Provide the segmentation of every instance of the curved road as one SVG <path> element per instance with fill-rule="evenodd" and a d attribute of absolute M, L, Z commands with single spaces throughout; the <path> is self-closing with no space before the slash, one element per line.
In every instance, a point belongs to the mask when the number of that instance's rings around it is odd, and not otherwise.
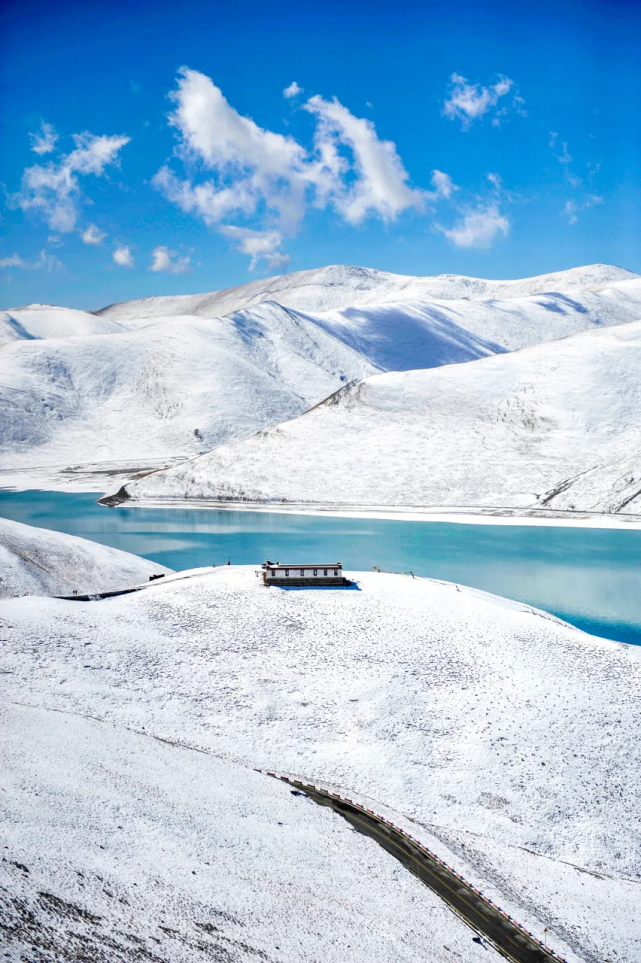
<path fill-rule="evenodd" d="M 406 832 L 370 810 L 351 800 L 297 779 L 263 770 L 259 770 L 294 787 L 320 805 L 328 806 L 345 818 L 356 830 L 373 839 L 429 887 L 488 944 L 513 963 L 566 963 L 565 959 L 542 943 L 441 860 Z"/>

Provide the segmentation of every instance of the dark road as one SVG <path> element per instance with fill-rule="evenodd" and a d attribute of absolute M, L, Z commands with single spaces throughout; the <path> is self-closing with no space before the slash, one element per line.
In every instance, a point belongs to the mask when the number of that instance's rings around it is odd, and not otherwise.
<path fill-rule="evenodd" d="M 397 859 L 433 891 L 484 940 L 486 944 L 514 963 L 558 963 L 564 959 L 540 942 L 436 856 L 402 830 L 358 804 L 329 792 L 290 777 L 278 776 L 317 803 L 331 808 L 342 816 L 358 831 L 371 838 Z"/>

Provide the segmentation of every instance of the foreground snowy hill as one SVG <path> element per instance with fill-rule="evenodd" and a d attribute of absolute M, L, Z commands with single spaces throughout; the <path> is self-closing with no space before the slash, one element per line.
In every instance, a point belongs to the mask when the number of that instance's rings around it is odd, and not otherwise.
<path fill-rule="evenodd" d="M 296 799 L 286 786 L 246 769 L 118 727 L 42 709 L 10 705 L 2 709 L 4 859 L 0 865 L 0 885 L 11 898 L 0 897 L 4 949 L 10 959 L 153 961 L 157 963 L 194 963 L 198 961 L 326 961 L 362 963 L 421 959 L 427 945 L 434 963 L 450 963 L 453 953 L 467 961 L 481 961 L 488 952 L 472 940 L 473 933 L 433 895 L 373 842 L 351 831 L 342 819 L 308 801 Z"/>
<path fill-rule="evenodd" d="M 341 829 L 330 840 L 338 883 L 328 898 L 313 839 L 306 843 L 287 795 L 264 794 L 257 776 L 244 777 L 197 753 L 188 758 L 149 736 L 193 746 L 244 766 L 276 768 L 364 794 L 414 820 L 414 835 L 430 840 L 460 872 L 529 928 L 573 961 L 631 963 L 639 958 L 638 888 L 641 877 L 641 835 L 637 803 L 641 789 L 637 704 L 641 673 L 640 649 L 592 637 L 518 604 L 449 584 L 395 575 L 357 572 L 355 588 L 292 590 L 264 588 L 251 567 L 223 567 L 187 578 L 171 577 L 135 595 L 90 604 L 23 598 L 0 603 L 4 642 L 2 689 L 6 699 L 73 713 L 66 735 L 53 721 L 34 722 L 36 750 L 27 760 L 19 742 L 11 754 L 11 859 L 25 864 L 47 891 L 108 919 L 135 913 L 144 932 L 150 907 L 167 927 L 191 934 L 194 920 L 212 920 L 209 906 L 240 919 L 245 943 L 265 949 L 270 917 L 292 912 L 293 926 L 318 935 L 312 959 L 339 958 L 325 949 L 337 917 L 338 943 L 344 942 L 342 913 L 355 911 L 371 877 L 339 846 Z M 361 927 L 378 940 L 377 912 L 386 895 L 396 915 L 399 888 L 386 891 L 382 865 L 356 834 L 345 834 L 373 868 L 371 908 L 349 924 L 358 928 L 347 959 L 423 959 L 417 951 L 360 949 Z M 398 918 L 410 940 L 441 918 L 405 901 Z M 97 717 L 117 727 L 113 737 L 89 724 L 76 729 L 78 715 Z M 140 860 L 139 896 L 118 907 L 117 897 L 131 898 L 132 866 Z M 311 813 L 306 825 L 310 834 L 338 819 Z M 33 825 L 53 828 L 51 849 L 41 846 Z M 303 921 L 314 889 L 318 911 L 313 927 Z M 36 799 L 13 791 L 14 779 L 41 792 Z M 63 764 L 50 771 L 43 760 L 55 757 L 59 745 Z M 144 731 L 148 748 L 122 730 Z M 226 938 L 238 932 L 221 917 Z M 427 957 L 440 960 L 435 938 Z M 460 958 L 473 960 L 471 942 Z M 110 910 L 102 889 L 114 896 Z"/>
<path fill-rule="evenodd" d="M 116 590 L 146 582 L 150 575 L 171 572 L 170 569 L 134 555 L 81 538 L 39 528 L 0 518 L 0 598 L 27 595 L 62 595 L 67 594 Z"/>
<path fill-rule="evenodd" d="M 461 365 L 375 376 L 345 389 L 301 417 L 168 470 L 152 474 L 128 484 L 123 494 L 132 498 L 205 498 L 219 501 L 307 505 L 329 508 L 460 506 L 546 507 L 599 512 L 639 512 L 641 496 L 641 466 L 638 455 L 641 442 L 641 321 Z"/>
<path fill-rule="evenodd" d="M 3 372 L 0 393 L 0 431 L 3 467 L 128 460 L 143 467 L 148 459 L 200 452 L 229 439 L 247 436 L 260 428 L 299 414 L 351 379 L 364 377 L 377 370 L 355 351 L 306 320 L 274 314 L 260 319 L 237 316 L 231 319 L 176 318 L 164 324 L 120 334 L 44 341 L 20 341 L 1 348 Z"/>
<path fill-rule="evenodd" d="M 352 306 L 393 302 L 470 298 L 481 300 L 523 297 L 551 292 L 567 293 L 597 289 L 617 282 L 635 279 L 640 276 L 617 266 L 597 264 L 521 280 L 495 281 L 452 275 L 421 277 L 397 275 L 382 271 L 346 265 L 336 265 L 258 280 L 236 287 L 204 294 L 148 298 L 112 305 L 95 312 L 98 317 L 124 323 L 134 323 L 140 320 L 188 314 L 209 318 L 229 314 L 267 300 L 302 311 L 328 311 Z"/>

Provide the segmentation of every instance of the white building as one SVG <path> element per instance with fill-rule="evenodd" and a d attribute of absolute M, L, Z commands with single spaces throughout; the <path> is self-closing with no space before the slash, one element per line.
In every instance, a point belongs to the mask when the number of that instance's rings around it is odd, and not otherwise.
<path fill-rule="evenodd" d="M 342 562 L 328 563 L 303 564 L 297 563 L 288 564 L 268 561 L 262 564 L 264 585 L 345 585 L 347 580 L 343 577 Z"/>

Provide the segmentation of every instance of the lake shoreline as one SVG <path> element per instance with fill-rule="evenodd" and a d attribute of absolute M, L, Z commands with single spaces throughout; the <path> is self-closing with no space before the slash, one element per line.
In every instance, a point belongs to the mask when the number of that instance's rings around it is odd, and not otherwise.
<path fill-rule="evenodd" d="M 589 528 L 625 530 L 641 530 L 641 515 L 618 516 L 599 513 L 569 512 L 531 512 L 527 515 L 523 509 L 438 506 L 431 509 L 376 506 L 357 508 L 333 506 L 311 506 L 303 504 L 277 505 L 260 502 L 221 501 L 209 499 L 151 498 L 132 499 L 128 498 L 118 501 L 112 495 L 99 498 L 98 503 L 105 507 L 118 507 L 222 511 L 242 511 L 275 514 L 343 518 L 355 518 L 413 522 L 439 522 L 459 524 Z M 114 498 L 113 504 L 106 504 L 105 498 Z"/>

